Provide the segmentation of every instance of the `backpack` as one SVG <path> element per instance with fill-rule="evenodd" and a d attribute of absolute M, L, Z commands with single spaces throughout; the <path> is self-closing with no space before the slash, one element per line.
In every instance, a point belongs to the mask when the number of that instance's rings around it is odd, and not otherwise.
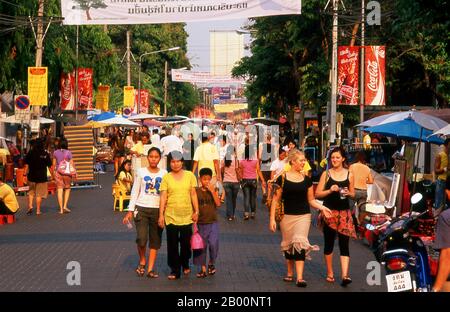
<path fill-rule="evenodd" d="M 60 162 L 58 166 L 57 171 L 60 175 L 71 176 L 75 176 L 76 174 L 76 170 L 74 167 L 67 158 L 67 154 L 63 152 L 64 154 L 64 159 Z"/>

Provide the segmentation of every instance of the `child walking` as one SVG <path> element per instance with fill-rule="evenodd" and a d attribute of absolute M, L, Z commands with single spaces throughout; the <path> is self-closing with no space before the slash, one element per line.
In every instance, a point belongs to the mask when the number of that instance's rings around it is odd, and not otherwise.
<path fill-rule="evenodd" d="M 196 190 L 199 206 L 198 230 L 205 243 L 204 249 L 194 250 L 194 265 L 201 267 L 197 275 L 198 278 L 203 278 L 208 275 L 212 275 L 216 273 L 215 262 L 217 258 L 219 247 L 219 230 L 217 214 L 217 207 L 221 206 L 221 201 L 219 197 L 217 188 L 211 182 L 212 176 L 213 174 L 211 169 L 207 168 L 202 168 L 199 173 L 200 177 L 201 186 L 196 188 Z M 209 249 L 209 253 L 208 272 L 206 269 L 207 250 Z"/>

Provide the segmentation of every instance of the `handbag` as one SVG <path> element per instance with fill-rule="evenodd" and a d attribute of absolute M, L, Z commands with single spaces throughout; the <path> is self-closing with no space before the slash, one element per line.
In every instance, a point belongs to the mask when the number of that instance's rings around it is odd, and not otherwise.
<path fill-rule="evenodd" d="M 280 223 L 284 216 L 284 202 L 282 198 L 282 193 L 279 201 L 276 205 L 275 212 L 275 221 Z M 273 197 L 279 186 L 275 183 L 273 183 L 271 190 L 267 196 L 266 205 L 270 214 L 271 205 L 272 207 Z M 282 179 L 281 190 L 283 190 L 285 178 L 285 174 L 282 174 Z"/>
<path fill-rule="evenodd" d="M 204 249 L 204 243 L 203 239 L 199 233 L 198 230 L 197 223 L 194 223 L 194 232 L 191 238 L 190 245 L 191 243 L 191 249 L 194 250 Z"/>
<path fill-rule="evenodd" d="M 64 154 L 64 158 L 60 163 L 58 166 L 57 171 L 59 174 L 67 176 L 75 176 L 76 174 L 76 170 L 74 167 L 66 157 L 66 154 Z"/>

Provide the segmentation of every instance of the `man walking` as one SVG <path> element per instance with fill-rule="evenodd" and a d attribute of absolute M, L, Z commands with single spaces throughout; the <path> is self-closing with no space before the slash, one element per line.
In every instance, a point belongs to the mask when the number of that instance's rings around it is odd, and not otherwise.
<path fill-rule="evenodd" d="M 29 171 L 27 175 L 28 177 L 29 193 L 28 208 L 27 215 L 31 215 L 33 211 L 33 207 L 34 197 L 36 197 L 36 215 L 41 215 L 41 207 L 42 199 L 46 199 L 48 194 L 47 175 L 47 168 L 51 168 L 52 162 L 49 153 L 44 148 L 44 141 L 40 139 L 36 139 L 32 144 L 32 148 L 25 157 L 26 167 L 25 172 Z"/>
<path fill-rule="evenodd" d="M 198 167 L 199 173 L 202 168 L 209 168 L 213 173 L 211 181 L 211 185 L 215 185 L 217 181 L 221 181 L 220 169 L 219 160 L 219 154 L 217 150 L 216 146 L 210 143 L 208 135 L 205 131 L 201 135 L 202 141 L 202 145 L 198 146 L 194 154 L 194 161 L 192 171 L 194 175 Z"/>
<path fill-rule="evenodd" d="M 435 190 L 435 199 L 434 203 L 435 215 L 437 215 L 444 209 L 445 205 L 445 194 L 447 174 L 448 164 L 448 159 L 449 147 L 450 139 L 446 139 L 439 154 L 436 155 L 435 160 L 436 187 Z"/>

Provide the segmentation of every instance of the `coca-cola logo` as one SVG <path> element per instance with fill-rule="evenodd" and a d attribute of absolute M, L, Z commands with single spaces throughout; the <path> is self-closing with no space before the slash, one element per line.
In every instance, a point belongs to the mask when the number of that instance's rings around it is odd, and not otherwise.
<path fill-rule="evenodd" d="M 367 71 L 369 75 L 369 79 L 367 85 L 370 90 L 374 92 L 376 92 L 378 88 L 378 77 L 379 67 L 377 61 L 371 61 L 369 60 L 367 64 Z"/>
<path fill-rule="evenodd" d="M 62 98 L 65 100 L 70 100 L 71 94 L 71 84 L 69 79 L 64 79 L 63 82 L 63 91 Z"/>

